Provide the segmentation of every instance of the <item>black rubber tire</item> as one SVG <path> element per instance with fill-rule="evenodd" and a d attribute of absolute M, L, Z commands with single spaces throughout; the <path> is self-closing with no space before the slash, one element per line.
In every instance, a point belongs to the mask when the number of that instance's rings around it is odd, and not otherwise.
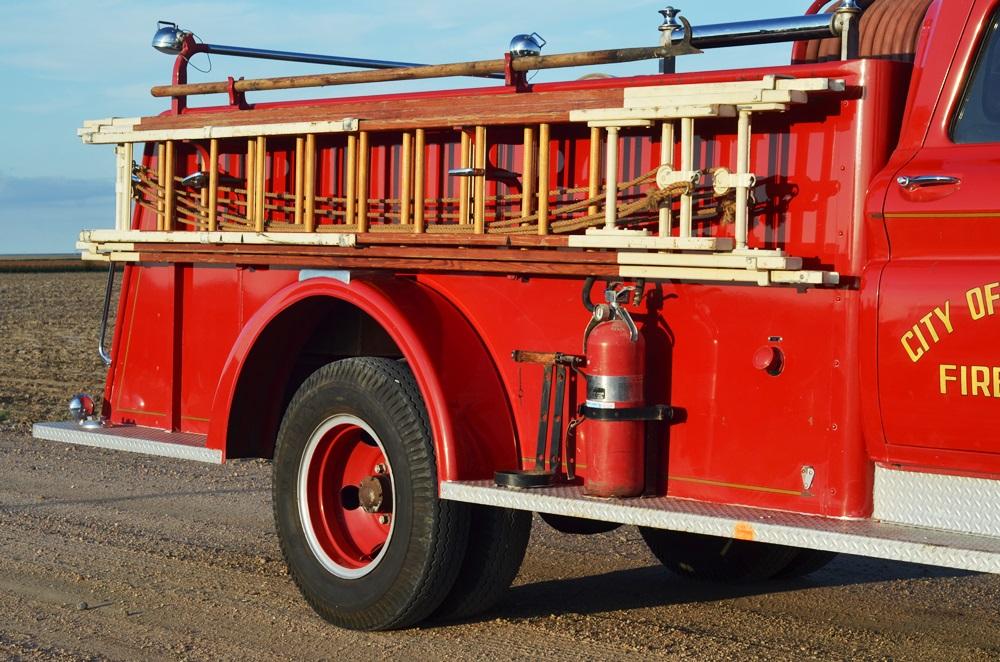
<path fill-rule="evenodd" d="M 435 620 L 453 621 L 466 619 L 489 610 L 503 595 L 517 575 L 524 557 L 530 535 L 532 518 L 531 512 L 525 511 L 476 505 L 471 507 L 470 518 L 469 544 L 456 581 L 451 591 L 434 615 Z"/>
<path fill-rule="evenodd" d="M 320 368 L 302 384 L 287 407 L 277 439 L 273 470 L 273 510 L 280 545 L 290 573 L 305 599 L 322 618 L 341 627 L 358 630 L 379 630 L 409 627 L 428 617 L 444 601 L 456 579 L 467 542 L 469 521 L 467 505 L 439 499 L 436 463 L 426 410 L 413 376 L 405 363 L 386 359 L 365 357 L 341 360 Z M 325 569 L 309 547 L 301 522 L 297 490 L 299 466 L 309 438 L 324 421 L 341 414 L 357 416 L 377 433 L 391 467 L 395 491 L 394 527 L 380 562 L 366 575 L 352 579 L 341 578 Z"/>
<path fill-rule="evenodd" d="M 562 533 L 577 535 L 590 535 L 606 533 L 617 529 L 622 525 L 618 523 L 545 513 L 539 513 L 541 519 L 554 529 Z"/>
<path fill-rule="evenodd" d="M 748 583 L 763 581 L 774 577 L 790 564 L 800 550 L 794 547 L 697 534 L 640 527 L 641 534 L 650 550 L 665 567 L 678 575 L 697 580 L 717 582 Z"/>
<path fill-rule="evenodd" d="M 774 579 L 793 579 L 805 576 L 822 568 L 832 561 L 837 555 L 837 553 L 828 551 L 809 549 L 799 549 L 797 554 L 787 566 L 774 575 Z"/>

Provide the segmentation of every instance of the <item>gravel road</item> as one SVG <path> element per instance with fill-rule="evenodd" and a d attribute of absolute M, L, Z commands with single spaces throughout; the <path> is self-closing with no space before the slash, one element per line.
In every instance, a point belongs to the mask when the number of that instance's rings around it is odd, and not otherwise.
<path fill-rule="evenodd" d="M 269 463 L 239 460 L 220 467 L 35 441 L 29 435 L 31 420 L 63 418 L 66 400 L 76 389 L 98 393 L 103 372 L 94 352 L 104 276 L 96 273 L 0 274 L 0 657 L 8 659 L 361 659 L 646 659 L 1000 659 L 1000 577 L 843 556 L 808 579 L 733 588 L 696 584 L 668 575 L 644 548 L 636 530 L 627 528 L 592 537 L 562 536 L 536 519 L 528 554 L 516 583 L 498 608 L 475 622 L 371 635 L 338 630 L 324 623 L 303 603 L 285 571 L 270 520 Z"/>

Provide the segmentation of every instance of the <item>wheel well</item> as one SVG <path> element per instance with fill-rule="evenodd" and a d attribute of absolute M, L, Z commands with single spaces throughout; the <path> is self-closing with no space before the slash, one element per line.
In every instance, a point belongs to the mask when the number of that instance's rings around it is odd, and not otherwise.
<path fill-rule="evenodd" d="M 371 316 L 350 303 L 327 296 L 315 296 L 298 301 L 277 315 L 261 332 L 248 355 L 236 385 L 228 422 L 226 455 L 231 458 L 272 457 L 276 437 L 283 413 L 295 392 L 308 376 L 327 363 L 344 358 L 363 356 L 402 358 L 402 352 L 386 331 Z"/>

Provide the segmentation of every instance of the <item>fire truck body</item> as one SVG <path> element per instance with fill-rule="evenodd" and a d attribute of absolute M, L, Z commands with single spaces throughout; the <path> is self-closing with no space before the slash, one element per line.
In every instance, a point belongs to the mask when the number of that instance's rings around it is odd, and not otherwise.
<path fill-rule="evenodd" d="M 337 581 L 371 582 L 403 534 L 404 468 L 420 464 L 398 452 L 376 425 L 346 412 L 310 422 L 304 403 L 322 403 L 324 383 L 363 383 L 366 368 L 396 384 L 385 408 L 418 420 L 423 406 L 440 502 L 475 503 L 472 539 L 448 558 L 462 566 L 488 543 L 476 542 L 476 519 L 538 511 L 559 527 L 583 531 L 581 520 L 640 525 L 657 555 L 677 561 L 685 539 L 657 539 L 656 530 L 715 536 L 772 554 L 754 556 L 761 578 L 824 559 L 792 548 L 862 554 L 1000 572 L 1000 361 L 991 341 L 999 288 L 995 205 L 990 201 L 997 131 L 991 123 L 995 4 L 985 0 L 925 3 L 907 17 L 920 29 L 914 64 L 875 57 L 767 68 L 247 105 L 230 79 L 230 106 L 192 108 L 175 96 L 175 108 L 154 119 L 102 121 L 84 126 L 85 141 L 146 144 L 131 186 L 129 148 L 120 147 L 119 182 L 139 199 L 133 216 L 121 200 L 116 231 L 85 231 L 80 246 L 91 257 L 126 263 L 99 426 L 36 425 L 36 436 L 221 463 L 225 458 L 272 457 L 293 429 L 328 430 L 302 441 L 301 457 L 276 459 L 276 513 L 299 502 L 300 529 L 278 520 L 290 566 L 310 602 L 328 619 L 352 627 L 395 627 L 457 601 L 444 585 L 425 606 L 391 616 L 339 617 L 294 556 L 310 548 L 322 562 L 324 525 Z M 616 321 L 634 320 L 645 346 L 644 375 L 631 401 L 625 378 L 588 373 L 586 333 Z M 641 448 L 613 461 L 643 475 L 641 499 L 588 497 L 589 486 L 628 428 L 642 437 Z M 542 487 L 511 487 L 496 473 L 532 480 L 557 473 Z M 341 509 L 337 522 L 308 525 L 317 510 Z M 346 562 L 343 547 L 369 545 L 362 562 Z M 315 481 L 332 480 L 344 489 L 330 502 Z M 309 457 L 331 457 L 313 478 Z M 525 523 L 504 520 L 515 539 Z"/>
<path fill-rule="evenodd" d="M 227 270 L 202 263 L 233 264 L 233 256 L 213 250 L 200 256 L 160 253 L 149 266 L 130 270 L 121 299 L 121 324 L 111 356 L 123 356 L 108 377 L 112 421 L 209 435 L 206 446 L 232 456 L 267 454 L 290 391 L 312 370 L 333 359 L 356 355 L 406 356 L 427 393 L 441 393 L 427 404 L 479 413 L 437 417 L 442 479 L 486 478 L 522 456 L 512 452 L 503 466 L 452 457 L 450 443 L 496 433 L 496 441 L 469 446 L 514 449 L 515 436 L 528 442 L 524 457 L 532 458 L 541 376 L 509 359 L 513 350 L 527 347 L 579 354 L 588 315 L 579 302 L 586 270 L 575 276 L 509 273 L 496 248 L 464 248 L 501 274 L 425 273 L 429 270 L 369 270 L 378 263 L 379 248 L 343 248 L 342 255 L 286 256 L 284 248 L 256 256 L 240 245 L 240 264 Z M 832 486 L 839 496 L 831 500 L 825 488 L 803 503 L 800 471 L 802 464 L 828 465 L 827 451 L 843 445 L 826 435 L 839 418 L 856 461 L 865 462 L 857 413 L 849 409 L 859 398 L 850 366 L 833 366 L 858 341 L 847 312 L 860 304 L 857 290 L 776 288 L 666 284 L 660 310 L 637 309 L 638 320 L 660 321 L 662 341 L 650 343 L 663 369 L 650 377 L 654 398 L 690 410 L 685 424 L 672 430 L 669 444 L 678 473 L 714 482 L 671 483 L 680 495 L 726 502 L 734 498 L 721 483 L 773 487 L 750 496 L 751 504 L 841 516 L 864 516 L 871 502 L 863 487 L 849 506 L 848 487 L 864 464 L 822 470 L 816 487 L 841 474 Z M 866 171 L 885 161 L 889 151 L 870 125 L 892 109 L 892 84 L 871 87 L 870 116 L 839 112 L 840 98 L 831 99 L 836 117 L 810 106 L 800 117 L 782 117 L 777 122 L 790 129 L 784 145 L 769 147 L 770 130 L 759 121 L 758 172 L 766 169 L 766 158 L 782 158 L 791 174 L 817 169 L 813 181 L 821 182 L 828 168 L 845 174 L 836 195 L 805 190 L 787 198 L 789 220 L 774 218 L 755 227 L 753 236 L 763 246 L 778 237 L 790 254 L 809 254 L 846 277 L 861 278 L 864 259 L 851 255 L 853 237 L 858 233 Z M 865 62 L 825 65 L 814 73 L 847 80 L 849 86 L 902 71 L 897 63 Z M 486 369 L 470 374 L 471 348 L 446 369 L 459 344 L 439 341 L 459 324 L 434 324 L 446 306 L 469 330 L 469 345 L 481 345 Z M 787 358 L 786 369 L 776 378 L 754 368 L 752 354 L 762 346 L 779 346 Z M 816 410 L 778 393 L 809 393 L 819 401 L 832 402 L 839 392 L 845 399 L 823 422 L 807 420 Z M 635 155 L 643 172 L 654 166 L 660 145 L 627 138 L 645 151 Z M 688 401 L 725 403 L 725 419 L 700 407 L 681 404 Z M 732 135 L 704 136 L 723 153 L 734 148 Z M 828 164 L 810 158 L 810 142 L 831 155 Z M 252 430 L 233 435 L 233 426 L 249 414 Z M 587 150 L 554 133 L 553 139 L 577 154 Z M 426 359 L 399 349 L 412 344 L 425 347 Z M 348 307 L 372 319 L 342 320 Z M 446 419 L 472 428 L 448 434 Z M 809 437 L 817 448 L 804 455 L 800 440 Z M 490 389 L 488 372 L 499 372 L 502 383 Z M 618 268 L 601 265 L 607 278 L 619 278 Z M 179 322 L 170 320 L 175 301 L 181 303 Z M 587 182 L 582 178 L 567 179 L 567 189 Z M 669 333 L 680 345 L 660 347 Z M 140 221 L 155 227 L 149 213 L 140 212 Z M 860 148 L 864 153 L 867 168 L 854 160 Z M 747 80 L 759 79 L 765 72 L 746 71 Z M 360 337 L 374 347 L 349 346 Z M 188 172 L 199 168 L 192 154 Z M 823 200 L 811 210 L 803 202 Z M 820 352 L 829 365 L 817 365 Z M 387 168 L 375 161 L 373 172 Z M 374 336 L 381 328 L 389 338 Z"/>

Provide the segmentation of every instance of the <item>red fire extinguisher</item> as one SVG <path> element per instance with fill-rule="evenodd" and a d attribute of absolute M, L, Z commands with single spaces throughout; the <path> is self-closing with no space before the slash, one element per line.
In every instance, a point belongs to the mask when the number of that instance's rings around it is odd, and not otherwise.
<path fill-rule="evenodd" d="M 627 310 L 619 306 L 619 299 L 628 296 L 634 288 L 609 289 L 606 297 L 609 303 L 593 306 L 593 315 L 584 338 L 584 349 L 586 360 L 586 402 L 581 410 L 587 421 L 580 427 L 579 434 L 587 456 L 584 490 L 587 495 L 603 497 L 632 497 L 641 495 L 644 490 L 645 422 L 653 417 L 644 402 L 645 344 Z"/>

